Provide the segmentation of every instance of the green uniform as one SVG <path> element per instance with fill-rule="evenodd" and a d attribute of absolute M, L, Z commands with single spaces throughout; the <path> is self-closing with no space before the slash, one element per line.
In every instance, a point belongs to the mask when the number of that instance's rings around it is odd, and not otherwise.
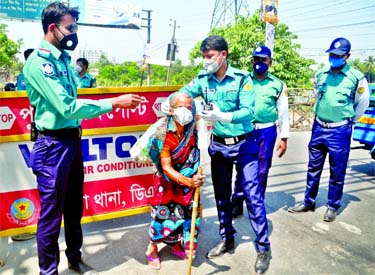
<path fill-rule="evenodd" d="M 91 75 L 87 73 L 85 73 L 81 78 L 80 76 L 77 72 L 76 75 L 78 86 L 78 88 L 95 88 L 96 86 L 96 79 Z"/>
<path fill-rule="evenodd" d="M 277 101 L 283 89 L 283 82 L 269 72 L 265 79 L 259 81 L 252 71 L 251 76 L 253 82 L 255 94 L 255 117 L 254 122 L 259 123 L 266 123 L 275 122 L 278 118 Z"/>
<path fill-rule="evenodd" d="M 112 99 L 93 100 L 85 99 L 77 99 L 77 86 L 73 71 L 70 65 L 71 58 L 66 51 L 61 51 L 45 40 L 42 41 L 39 49 L 33 52 L 26 62 L 23 71 L 27 88 L 27 92 L 30 103 L 35 107 L 35 115 L 34 120 L 39 131 L 73 128 L 80 126 L 82 118 L 92 118 L 108 112 L 112 111 Z"/>
<path fill-rule="evenodd" d="M 355 117 L 356 113 L 355 107 L 357 98 L 356 93 L 363 91 L 358 88 L 359 81 L 365 77 L 362 73 L 346 64 L 342 70 L 335 75 L 330 68 L 318 71 L 315 77 L 315 89 L 317 93 L 317 99 L 314 108 L 314 112 L 319 119 L 325 122 L 339 122 L 348 119 L 352 119 Z"/>
<path fill-rule="evenodd" d="M 24 78 L 24 74 L 22 72 L 17 76 L 16 89 L 17 91 L 21 91 L 26 90 L 26 87 Z"/>
<path fill-rule="evenodd" d="M 195 97 L 201 96 L 205 101 L 213 103 L 223 112 L 232 112 L 232 121 L 228 123 L 217 121 L 213 130 L 214 135 L 225 138 L 230 137 L 240 136 L 250 132 L 253 130 L 253 126 L 251 122 L 253 120 L 255 96 L 252 86 L 252 81 L 248 72 L 234 68 L 228 65 L 226 73 L 223 79 L 219 81 L 214 74 L 207 74 L 206 71 L 201 71 L 196 78 L 180 90 L 184 91 L 188 91 Z"/>

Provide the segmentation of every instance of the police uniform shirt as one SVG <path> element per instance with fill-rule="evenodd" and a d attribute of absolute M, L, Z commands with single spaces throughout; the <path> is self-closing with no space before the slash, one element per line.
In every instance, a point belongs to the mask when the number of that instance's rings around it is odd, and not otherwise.
<path fill-rule="evenodd" d="M 87 73 L 85 73 L 81 78 L 80 76 L 77 72 L 76 75 L 76 76 L 78 84 L 78 88 L 95 88 L 96 86 L 96 81 L 94 77 Z"/>
<path fill-rule="evenodd" d="M 19 91 L 26 90 L 26 87 L 24 78 L 24 74 L 22 72 L 17 76 L 16 89 L 17 90 Z"/>
<path fill-rule="evenodd" d="M 253 82 L 255 94 L 255 116 L 254 123 L 270 123 L 278 121 L 280 130 L 280 138 L 290 138 L 289 122 L 288 105 L 288 100 L 286 91 L 287 87 L 282 81 L 275 76 L 270 73 L 262 80 L 258 80 L 253 71 L 251 74 L 250 74 Z"/>
<path fill-rule="evenodd" d="M 112 99 L 91 100 L 89 99 L 77 99 L 77 90 L 76 83 L 73 71 L 70 66 L 70 56 L 65 50 L 61 51 L 46 40 L 41 41 L 40 48 L 32 53 L 26 62 L 23 71 L 27 89 L 27 94 L 31 105 L 35 107 L 35 122 L 37 127 L 40 131 L 61 129 L 66 128 L 74 128 L 80 126 L 81 119 L 96 117 L 104 113 L 112 111 Z"/>
<path fill-rule="evenodd" d="M 239 136 L 251 132 L 253 128 L 252 122 L 254 114 L 254 109 L 255 95 L 252 86 L 252 81 L 248 72 L 233 68 L 229 64 L 225 75 L 221 81 L 216 78 L 215 74 L 209 74 L 205 71 L 201 71 L 196 78 L 180 90 L 190 92 L 194 98 L 200 96 L 207 102 L 213 103 L 223 112 L 232 112 L 232 120 L 230 123 L 220 122 L 221 121 L 216 122 L 213 130 L 213 134 L 223 138 Z"/>
<path fill-rule="evenodd" d="M 369 90 L 367 81 L 362 73 L 346 64 L 340 72 L 334 74 L 330 68 L 324 69 L 316 73 L 314 87 L 317 98 L 314 108 L 314 112 L 319 119 L 325 122 L 339 122 L 348 119 L 358 120 L 365 111 L 369 103 Z"/>

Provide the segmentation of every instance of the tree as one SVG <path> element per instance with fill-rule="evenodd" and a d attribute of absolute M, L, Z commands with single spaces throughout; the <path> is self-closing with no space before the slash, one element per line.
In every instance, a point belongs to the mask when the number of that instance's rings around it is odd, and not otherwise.
<path fill-rule="evenodd" d="M 309 67 L 316 62 L 311 59 L 307 59 L 299 55 L 298 51 L 300 45 L 292 42 L 298 37 L 290 31 L 287 25 L 280 23 L 276 25 L 274 46 L 273 61 L 270 71 L 281 79 L 290 87 L 311 86 L 310 80 L 313 75 L 313 70 Z M 210 35 L 220 35 L 226 38 L 229 45 L 229 58 L 232 65 L 239 68 L 250 71 L 252 70 L 251 65 L 252 52 L 256 46 L 264 45 L 266 24 L 260 21 L 259 12 L 255 12 L 252 17 L 248 17 L 238 16 L 235 25 L 230 24 L 222 28 L 216 28 L 210 31 Z M 190 54 L 190 59 L 193 60 L 201 55 L 199 48 L 202 42 L 198 42 Z"/>
<path fill-rule="evenodd" d="M 369 56 L 367 60 L 365 60 L 364 64 L 364 68 L 365 70 L 363 71 L 367 77 L 367 79 L 369 83 L 372 82 L 373 79 L 372 76 L 375 72 L 375 58 L 373 56 Z"/>
<path fill-rule="evenodd" d="M 0 24 L 0 65 L 1 73 L 8 75 L 6 76 L 8 77 L 15 74 L 15 72 L 19 70 L 20 65 L 16 58 L 16 54 L 17 54 L 19 49 L 22 44 L 22 39 L 15 42 L 9 39 L 6 33 L 7 31 L 7 25 L 3 24 Z"/>

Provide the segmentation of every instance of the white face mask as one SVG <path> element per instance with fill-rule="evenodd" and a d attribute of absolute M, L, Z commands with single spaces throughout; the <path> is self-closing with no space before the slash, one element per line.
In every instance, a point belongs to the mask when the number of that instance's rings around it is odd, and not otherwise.
<path fill-rule="evenodd" d="M 207 73 L 216 73 L 218 71 L 222 64 L 224 60 L 224 58 L 223 58 L 220 64 L 216 61 L 218 60 L 208 59 L 204 59 L 203 62 L 203 66 Z"/>
<path fill-rule="evenodd" d="M 177 122 L 183 126 L 184 126 L 188 124 L 193 121 L 193 116 L 191 111 L 185 107 L 179 107 L 174 109 L 174 116 Z"/>
<path fill-rule="evenodd" d="M 82 68 L 78 65 L 76 65 L 74 69 L 77 73 L 80 73 L 82 70 Z"/>

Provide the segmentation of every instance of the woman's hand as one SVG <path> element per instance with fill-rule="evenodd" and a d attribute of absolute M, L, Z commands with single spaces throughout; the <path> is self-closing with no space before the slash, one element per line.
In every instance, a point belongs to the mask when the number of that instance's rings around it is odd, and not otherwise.
<path fill-rule="evenodd" d="M 202 186 L 204 182 L 205 176 L 203 175 L 195 175 L 191 178 L 190 185 L 189 187 L 194 188 L 196 188 Z"/>

